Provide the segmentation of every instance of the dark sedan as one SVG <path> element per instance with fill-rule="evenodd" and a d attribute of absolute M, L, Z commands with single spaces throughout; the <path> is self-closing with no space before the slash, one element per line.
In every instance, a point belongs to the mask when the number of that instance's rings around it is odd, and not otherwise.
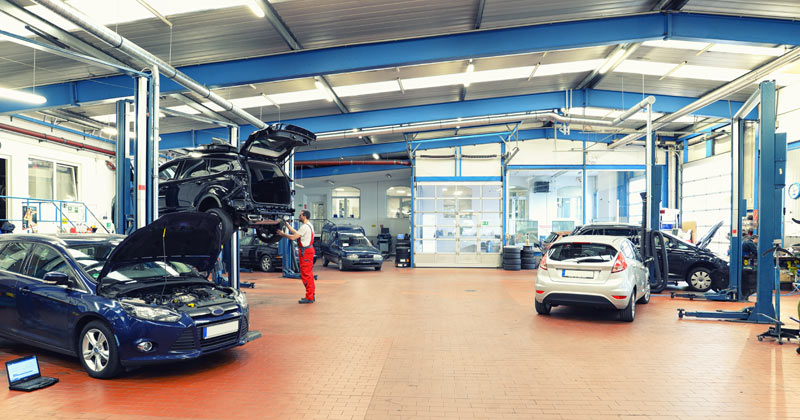
<path fill-rule="evenodd" d="M 117 235 L 0 235 L 0 336 L 20 342 L 77 357 L 90 376 L 103 379 L 117 376 L 125 367 L 162 362 L 189 359 L 244 344 L 257 334 L 248 333 L 248 305 L 244 294 L 232 288 L 214 286 L 204 275 L 212 269 L 219 253 L 222 235 L 219 219 L 215 215 L 198 213 L 172 213 L 126 237 Z"/>
<path fill-rule="evenodd" d="M 345 225 L 336 225 L 328 223 L 323 227 L 320 244 L 323 261 L 323 266 L 327 266 L 331 262 L 336 263 L 340 271 L 359 268 L 373 268 L 377 271 L 381 270 L 384 259 L 379 249 L 372 245 L 366 236 L 363 228 L 359 226 Z"/>
<path fill-rule="evenodd" d="M 674 281 L 686 281 L 691 289 L 704 292 L 712 288 L 719 290 L 727 288 L 729 283 L 729 263 L 706 248 L 715 234 L 721 226 L 721 222 L 710 229 L 696 245 L 682 240 L 664 232 L 667 244 L 667 255 L 670 279 Z M 629 224 L 590 224 L 582 227 L 574 233 L 578 235 L 592 235 L 623 236 L 628 238 L 635 244 L 639 245 L 640 226 Z"/>

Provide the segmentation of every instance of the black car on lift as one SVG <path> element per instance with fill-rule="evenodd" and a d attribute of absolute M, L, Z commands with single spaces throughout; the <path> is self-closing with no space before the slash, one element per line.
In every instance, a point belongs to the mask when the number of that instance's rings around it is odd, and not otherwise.
<path fill-rule="evenodd" d="M 705 236 L 696 244 L 692 244 L 667 233 L 663 233 L 665 238 L 670 281 L 686 281 L 690 288 L 697 291 L 704 292 L 712 288 L 718 290 L 727 288 L 729 283 L 729 263 L 716 255 L 706 248 L 721 226 L 721 221 L 709 230 Z M 572 234 L 579 235 L 594 235 L 625 236 L 638 246 L 641 233 L 641 226 L 632 224 L 597 224 L 583 225 Z"/>
<path fill-rule="evenodd" d="M 337 225 L 327 221 L 322 230 L 320 248 L 323 260 L 323 266 L 327 266 L 331 262 L 337 263 L 339 271 L 358 268 L 373 268 L 377 271 L 382 269 L 383 257 L 379 249 L 372 245 L 366 236 L 363 227 L 351 225 Z"/>
<path fill-rule="evenodd" d="M 187 155 L 166 163 L 159 168 L 159 214 L 191 210 L 216 214 L 222 221 L 224 238 L 229 238 L 236 229 L 255 228 L 260 239 L 267 243 L 277 242 L 280 238 L 276 233 L 282 219 L 295 213 L 291 203 L 292 194 L 289 179 L 282 169 L 282 165 L 295 147 L 307 145 L 316 140 L 316 135 L 302 128 L 287 124 L 276 124 L 252 133 L 239 149 L 225 143 L 217 142 L 191 150 Z"/>

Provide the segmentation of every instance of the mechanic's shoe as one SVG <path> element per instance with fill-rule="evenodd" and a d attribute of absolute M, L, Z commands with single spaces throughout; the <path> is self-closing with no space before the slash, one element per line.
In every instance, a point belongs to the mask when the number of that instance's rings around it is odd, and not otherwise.
<path fill-rule="evenodd" d="M 298 301 L 299 304 L 310 304 L 315 302 L 315 299 L 309 300 L 305 298 L 303 298 Z"/>

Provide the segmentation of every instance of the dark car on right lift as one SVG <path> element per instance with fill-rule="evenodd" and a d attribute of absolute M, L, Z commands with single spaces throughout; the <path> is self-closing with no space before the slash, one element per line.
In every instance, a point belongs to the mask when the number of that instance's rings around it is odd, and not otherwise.
<path fill-rule="evenodd" d="M 359 268 L 372 268 L 377 271 L 381 270 L 384 259 L 379 249 L 372 245 L 366 236 L 363 227 L 352 225 L 338 225 L 328 222 L 323 226 L 320 243 L 320 249 L 323 261 L 323 266 L 327 266 L 332 262 L 337 264 L 340 271 Z"/>
<path fill-rule="evenodd" d="M 723 223 L 719 222 L 711 228 L 697 244 L 692 244 L 667 233 L 663 232 L 666 242 L 670 282 L 684 281 L 695 291 L 704 292 L 713 289 L 719 290 L 727 288 L 729 283 L 729 263 L 706 248 Z M 614 223 L 597 223 L 582 226 L 573 234 L 578 235 L 592 235 L 625 236 L 638 246 L 640 240 L 641 226 L 632 224 Z"/>

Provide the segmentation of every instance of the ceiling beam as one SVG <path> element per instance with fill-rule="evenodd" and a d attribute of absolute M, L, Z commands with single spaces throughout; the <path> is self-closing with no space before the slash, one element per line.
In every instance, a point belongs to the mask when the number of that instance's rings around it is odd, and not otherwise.
<path fill-rule="evenodd" d="M 264 13 L 266 18 L 287 44 L 293 51 L 301 50 L 305 49 L 272 5 L 269 0 L 253 0 L 256 4 Z M 323 74 L 317 78 L 341 113 L 347 113 L 350 111 L 335 92 L 328 79 Z"/>
<path fill-rule="evenodd" d="M 602 64 L 596 68 L 580 82 L 576 85 L 575 89 L 593 88 L 597 86 L 607 74 L 611 73 L 624 61 L 632 55 L 642 43 L 626 43 L 617 46 L 606 58 Z"/>
<path fill-rule="evenodd" d="M 659 39 L 673 39 L 715 42 L 719 41 L 796 45 L 800 42 L 800 21 L 761 18 L 679 13 L 659 13 L 484 30 L 428 37 L 296 51 L 260 57 L 180 67 L 180 71 L 208 86 L 217 88 L 298 78 L 426 63 L 604 45 L 610 45 Z M 133 94 L 133 81 L 126 75 L 39 86 L 36 92 L 47 97 L 48 101 L 45 107 L 63 107 L 127 97 Z M 0 101 L 0 114 L 44 108 L 7 101 Z M 184 92 L 185 88 L 170 80 L 162 80 L 161 88 L 164 94 Z"/>

